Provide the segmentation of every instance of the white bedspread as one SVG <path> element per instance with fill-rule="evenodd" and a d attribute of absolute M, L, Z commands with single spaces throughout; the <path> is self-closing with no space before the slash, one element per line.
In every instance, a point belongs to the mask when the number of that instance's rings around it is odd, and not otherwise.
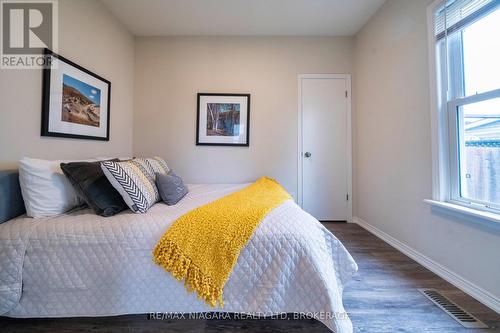
<path fill-rule="evenodd" d="M 158 203 L 145 214 L 135 214 L 128 211 L 109 218 L 99 217 L 84 209 L 53 218 L 35 219 L 21 217 L 0 225 L 0 315 L 22 317 L 102 316 L 153 312 L 182 313 L 209 312 L 214 310 L 207 306 L 193 293 L 187 293 L 182 284 L 152 262 L 152 250 L 163 233 L 176 218 L 194 208 L 240 189 L 245 185 L 191 185 L 189 194 L 174 207 Z M 242 253 L 224 289 L 225 308 L 218 311 L 265 315 L 284 313 L 305 313 L 313 315 L 335 332 L 352 332 L 352 325 L 345 313 L 342 303 L 343 286 L 357 269 L 357 265 L 342 244 L 315 219 L 290 200 L 270 212 L 260 224 Z"/>

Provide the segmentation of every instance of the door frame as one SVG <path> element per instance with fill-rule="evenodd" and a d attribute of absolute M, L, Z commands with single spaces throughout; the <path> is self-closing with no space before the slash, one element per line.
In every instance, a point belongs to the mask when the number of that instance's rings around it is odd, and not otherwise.
<path fill-rule="evenodd" d="M 304 79 L 344 79 L 346 83 L 347 101 L 346 105 L 347 109 L 347 122 L 346 126 L 347 132 L 347 148 L 346 146 L 347 157 L 346 161 L 347 165 L 347 191 L 346 195 L 348 195 L 347 222 L 352 222 L 352 141 L 352 119 L 351 78 L 351 74 L 298 74 L 298 140 L 297 163 L 297 203 L 302 209 L 303 203 L 303 137 L 302 129 L 303 116 L 302 93 L 302 83 Z"/>

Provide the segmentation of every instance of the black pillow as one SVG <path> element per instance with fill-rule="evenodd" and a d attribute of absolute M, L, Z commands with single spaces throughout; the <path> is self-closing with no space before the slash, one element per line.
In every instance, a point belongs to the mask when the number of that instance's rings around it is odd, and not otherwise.
<path fill-rule="evenodd" d="M 60 166 L 64 173 L 80 196 L 84 199 L 88 206 L 94 210 L 96 214 L 107 217 L 116 214 L 128 208 L 119 192 L 111 185 L 101 169 L 100 162 L 72 162 L 70 163 L 61 163 Z M 118 161 L 118 159 L 114 159 L 113 161 Z"/>

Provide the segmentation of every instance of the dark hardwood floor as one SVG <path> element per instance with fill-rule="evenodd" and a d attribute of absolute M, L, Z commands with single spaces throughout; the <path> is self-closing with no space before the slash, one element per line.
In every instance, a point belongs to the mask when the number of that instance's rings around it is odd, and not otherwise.
<path fill-rule="evenodd" d="M 358 273 L 345 289 L 344 296 L 344 305 L 350 316 L 356 332 L 437 332 L 441 333 L 454 332 L 500 332 L 500 315 L 491 310 L 392 247 L 355 224 L 341 224 L 325 223 L 328 229 L 340 239 L 357 262 L 359 267 Z M 416 288 L 433 288 L 441 290 L 443 294 L 490 326 L 490 329 L 468 329 L 464 328 L 422 295 Z"/>
<path fill-rule="evenodd" d="M 344 304 L 353 322 L 355 332 L 383 333 L 402 332 L 432 332 L 439 333 L 458 332 L 479 333 L 500 332 L 500 316 L 481 304 L 355 224 L 337 223 L 324 223 L 345 245 L 359 265 L 359 272 L 347 286 L 344 293 Z M 93 318 L 29 319 L 15 319 L 0 317 L 0 332 L 167 332 L 304 332 L 330 332 L 322 323 L 312 320 L 231 319 L 227 320 L 203 319 L 185 319 L 149 320 L 146 315 L 129 315 L 115 317 Z M 434 288 L 442 290 L 444 294 L 490 326 L 492 328 L 479 330 L 465 329 L 418 292 L 416 288 Z"/>

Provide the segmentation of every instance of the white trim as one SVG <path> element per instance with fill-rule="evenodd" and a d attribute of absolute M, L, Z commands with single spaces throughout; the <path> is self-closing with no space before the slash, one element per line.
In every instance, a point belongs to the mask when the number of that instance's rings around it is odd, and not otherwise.
<path fill-rule="evenodd" d="M 500 97 L 500 89 L 497 89 L 489 91 L 482 93 L 477 93 L 477 94 L 466 97 L 454 99 L 451 104 L 453 109 L 454 108 L 464 105 L 476 103 L 488 100 L 495 99 Z"/>
<path fill-rule="evenodd" d="M 348 203 L 348 213 L 347 222 L 352 223 L 353 212 L 352 201 L 353 203 L 352 186 L 352 97 L 351 99 L 352 92 L 351 79 L 351 75 L 346 75 L 346 88 L 348 96 L 347 101 L 347 153 L 347 178 L 347 190 L 349 198 Z"/>
<path fill-rule="evenodd" d="M 298 74 L 298 134 L 297 167 L 297 203 L 302 209 L 303 201 L 303 183 L 302 164 L 303 160 L 302 156 L 303 152 L 302 142 L 302 123 L 303 119 L 302 106 L 302 79 L 344 79 L 346 83 L 347 99 L 347 162 L 347 193 L 349 197 L 347 211 L 347 222 L 352 222 L 352 142 L 352 109 L 351 74 Z"/>
<path fill-rule="evenodd" d="M 443 154 L 447 154 L 446 150 L 441 148 L 447 147 L 447 133 L 443 133 L 440 125 L 442 121 L 440 118 L 448 115 L 440 115 L 438 107 L 439 104 L 437 90 L 438 92 L 437 79 L 436 56 L 437 52 L 436 45 L 436 41 L 434 33 L 434 14 L 437 8 L 444 4 L 444 0 L 435 0 L 432 4 L 427 7 L 428 60 L 429 66 L 429 81 L 431 133 L 432 179 L 432 198 L 435 200 L 445 200 L 449 194 L 446 192 L 448 180 L 445 175 L 447 175 L 446 169 L 449 168 L 445 162 L 449 159 Z"/>
<path fill-rule="evenodd" d="M 496 223 L 500 224 L 500 215 L 496 213 L 464 206 L 462 203 L 458 204 L 447 202 L 426 199 L 425 198 L 424 202 L 436 207 L 443 208 L 452 211 L 456 213 L 464 214 L 475 218 L 479 218 L 487 221 Z"/>
<path fill-rule="evenodd" d="M 460 212 L 483 210 L 499 214 L 499 206 L 491 202 L 484 202 L 462 197 L 460 193 L 460 177 L 464 174 L 463 170 L 464 164 L 459 161 L 459 151 L 464 143 L 458 134 L 460 126 L 456 124 L 462 119 L 457 114 L 459 106 L 500 97 L 500 89 L 486 92 L 465 97 L 461 97 L 464 89 L 462 79 L 452 84 L 448 92 L 448 73 L 438 75 L 438 61 L 448 62 L 448 56 L 444 55 L 444 59 L 438 59 L 438 46 L 434 32 L 434 21 L 436 9 L 444 5 L 445 0 L 436 0 L 427 7 L 428 50 L 429 72 L 430 115 L 431 123 L 432 177 L 432 201 L 442 203 L 441 207 L 448 205 L 461 205 L 466 208 Z M 462 41 L 452 38 L 449 50 L 452 54 L 462 54 Z M 462 71 L 462 58 L 452 57 L 451 62 L 459 62 L 451 67 Z M 463 78 L 462 72 L 451 75 L 456 78 Z M 444 49 L 449 47 L 445 39 Z M 448 64 L 444 63 L 440 65 L 449 68 Z M 456 213 L 460 211 L 455 209 Z"/>
<path fill-rule="evenodd" d="M 417 262 L 434 273 L 469 295 L 493 310 L 500 314 L 500 300 L 494 295 L 478 286 L 438 263 L 429 258 L 412 248 L 393 237 L 381 230 L 375 227 L 358 217 L 354 217 L 353 222 L 357 224 Z"/>
<path fill-rule="evenodd" d="M 298 74 L 298 79 L 349 79 L 351 78 L 351 74 Z"/>
<path fill-rule="evenodd" d="M 462 196 L 460 189 L 460 183 L 464 181 L 464 178 L 460 179 L 465 173 L 465 162 L 460 160 L 460 152 L 465 149 L 465 139 L 459 135 L 464 126 L 463 111 L 459 109 L 462 106 L 500 98 L 500 89 L 496 89 L 488 92 L 472 95 L 467 97 L 459 98 L 449 102 L 448 109 L 450 140 L 458 141 L 458 144 L 450 145 L 449 149 L 450 153 L 450 172 L 451 178 L 450 185 L 450 193 L 447 200 L 434 200 L 438 202 L 454 205 L 463 205 L 466 209 L 462 212 L 466 212 L 468 208 L 473 211 L 480 210 L 493 212 L 493 215 L 500 216 L 500 205 L 493 202 L 489 202 Z"/>
<path fill-rule="evenodd" d="M 302 194 L 303 189 L 302 158 L 302 79 L 304 76 L 298 74 L 298 118 L 297 153 L 297 198 L 296 202 L 302 209 L 303 205 Z"/>

